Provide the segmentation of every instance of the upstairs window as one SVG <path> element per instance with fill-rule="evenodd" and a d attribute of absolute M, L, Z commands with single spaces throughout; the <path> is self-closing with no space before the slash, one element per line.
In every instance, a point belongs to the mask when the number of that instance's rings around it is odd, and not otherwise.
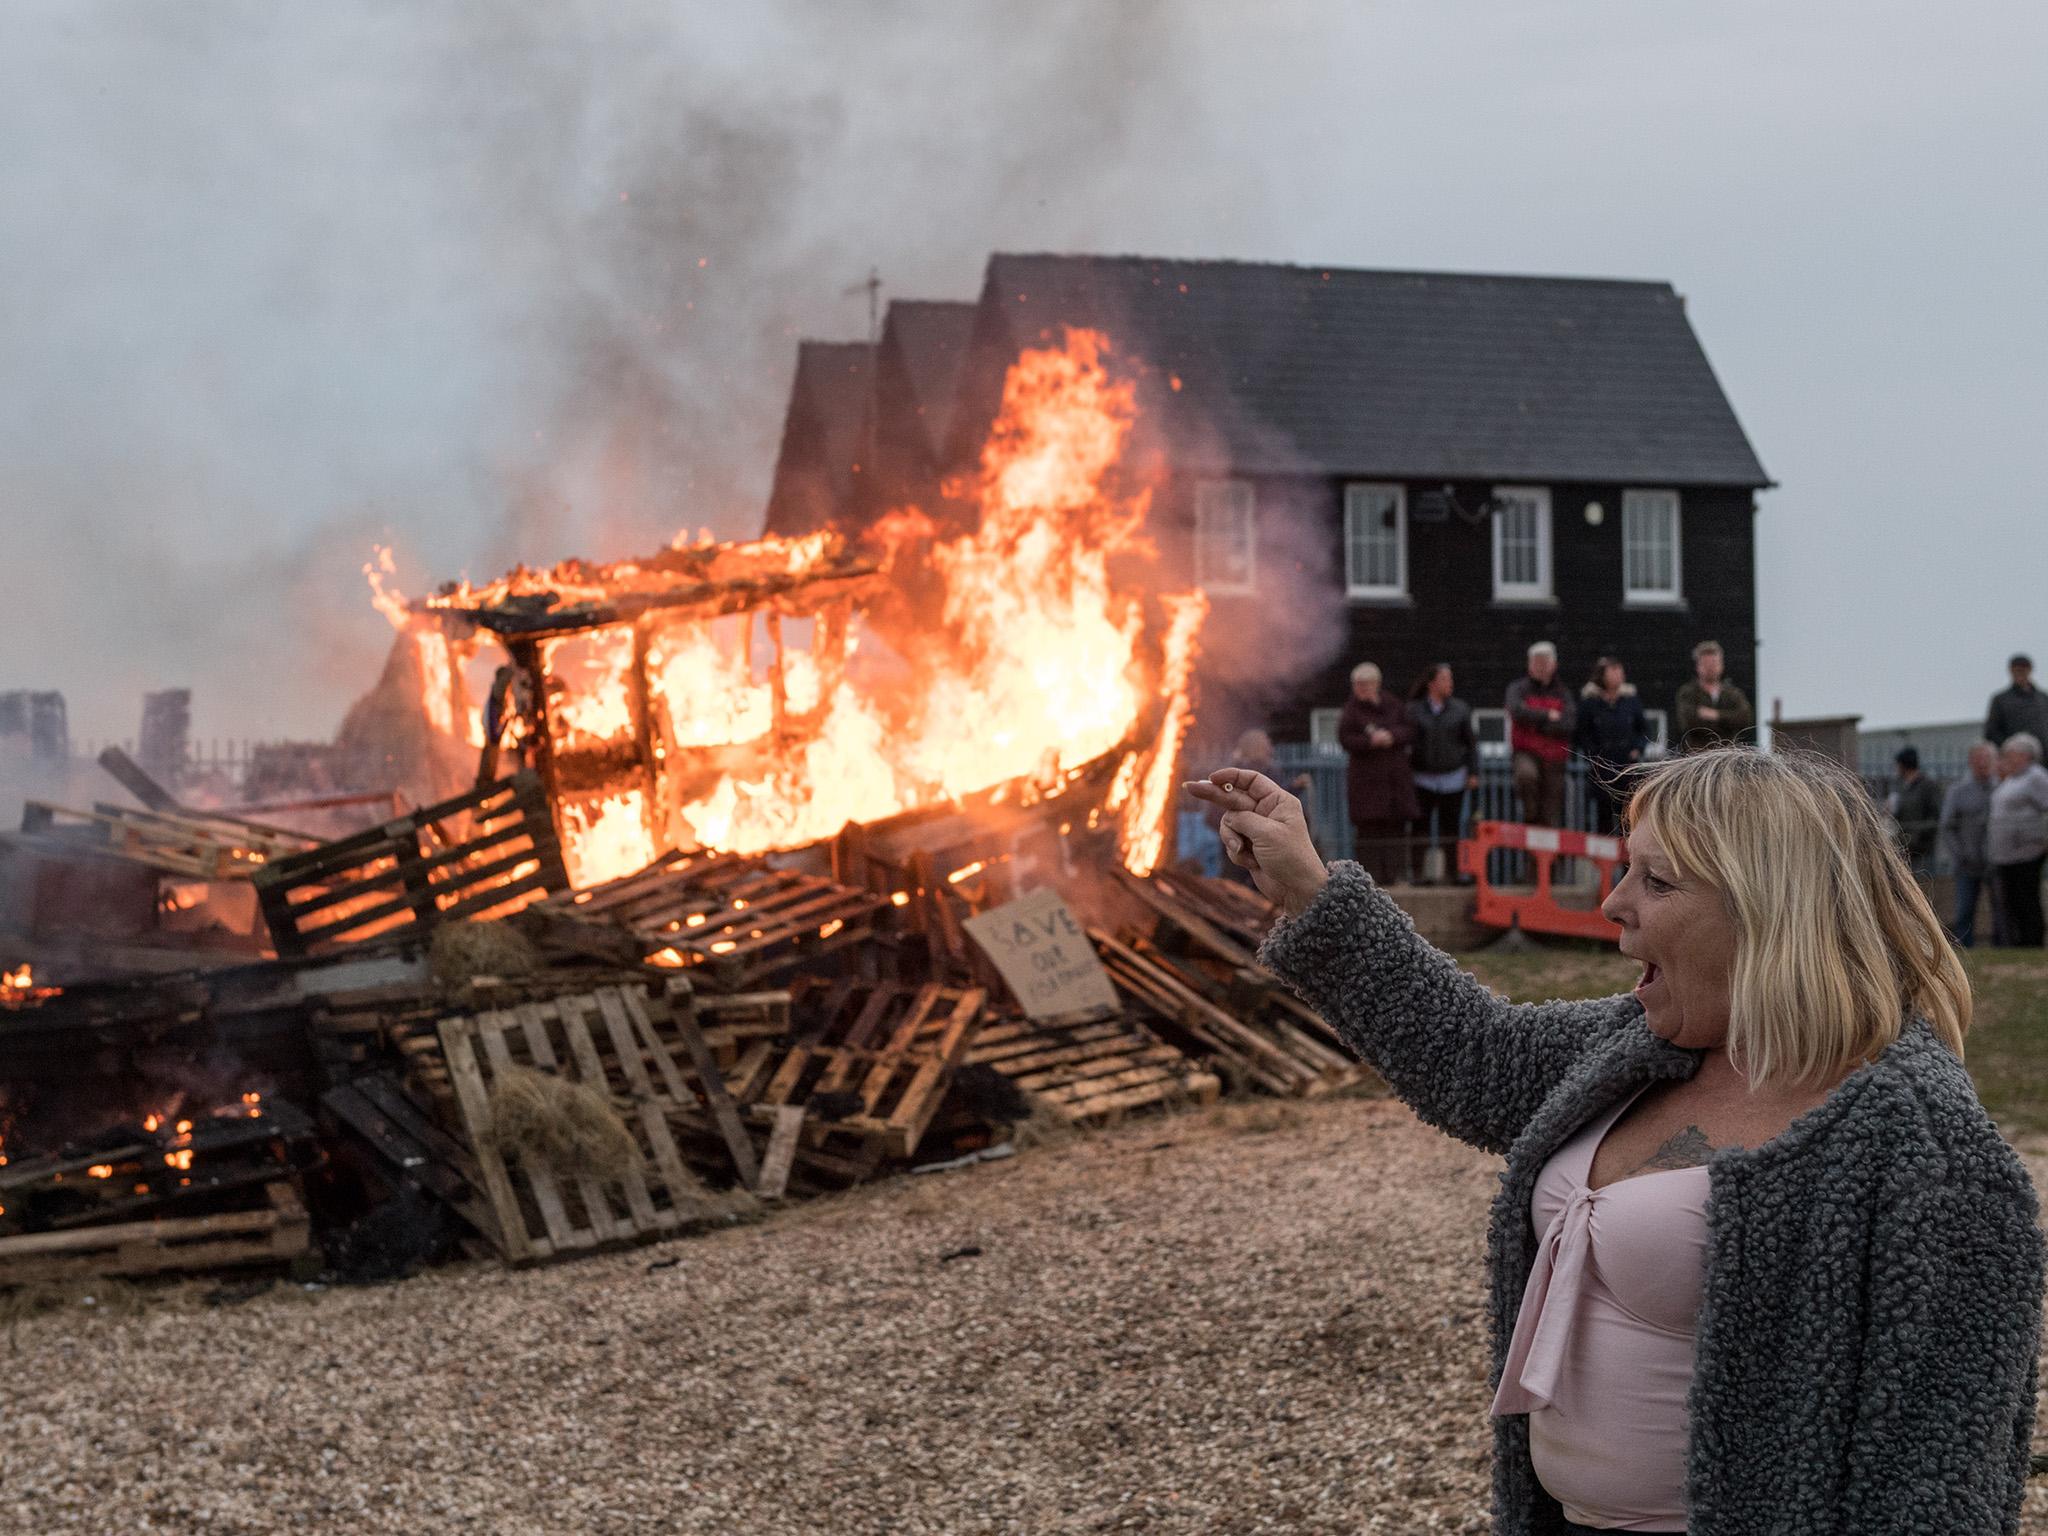
<path fill-rule="evenodd" d="M 1211 594 L 1249 594 L 1255 589 L 1254 488 L 1248 480 L 1207 481 L 1196 487 L 1194 561 L 1196 583 Z"/>
<path fill-rule="evenodd" d="M 1496 486 L 1493 493 L 1497 506 L 1493 519 L 1494 598 L 1500 601 L 1548 601 L 1553 597 L 1552 578 L 1551 499 L 1547 487 Z"/>
<path fill-rule="evenodd" d="M 1624 599 L 1625 603 L 1670 604 L 1682 601 L 1679 495 L 1671 490 L 1626 489 L 1623 494 L 1623 555 Z"/>
<path fill-rule="evenodd" d="M 1407 520 L 1404 489 L 1397 484 L 1351 483 L 1345 489 L 1346 595 L 1355 598 L 1399 598 L 1407 596 Z"/>

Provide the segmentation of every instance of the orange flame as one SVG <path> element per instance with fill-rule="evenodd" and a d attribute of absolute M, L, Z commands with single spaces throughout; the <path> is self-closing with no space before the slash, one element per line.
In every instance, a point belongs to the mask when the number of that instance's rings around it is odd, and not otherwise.
<path fill-rule="evenodd" d="M 426 717 L 435 730 L 460 739 L 474 747 L 482 747 L 482 716 L 463 685 L 460 668 L 469 651 L 460 649 L 444 630 L 419 616 L 396 585 L 396 563 L 389 545 L 375 545 L 370 560 L 361 567 L 371 590 L 371 602 L 395 629 L 411 639 L 419 672 L 420 696 Z"/>
<path fill-rule="evenodd" d="M 37 1003 L 60 994 L 61 988 L 37 985 L 31 964 L 24 962 L 11 969 L 0 969 L 0 1009 L 17 1009 Z"/>

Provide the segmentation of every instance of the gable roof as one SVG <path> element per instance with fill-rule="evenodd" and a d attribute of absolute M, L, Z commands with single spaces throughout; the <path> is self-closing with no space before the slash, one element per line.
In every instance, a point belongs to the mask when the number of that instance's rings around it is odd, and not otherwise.
<path fill-rule="evenodd" d="M 1125 257 L 997 254 L 989 260 L 976 339 L 998 332 L 1012 351 L 1065 324 L 1103 329 L 1117 352 L 1142 364 L 1141 411 L 1178 467 L 1192 470 L 1763 487 L 1770 483 L 1712 370 L 1674 289 L 1663 282 L 1405 272 Z"/>
<path fill-rule="evenodd" d="M 881 344 L 883 351 L 894 350 L 901 360 L 911 395 L 911 409 L 923 422 L 928 442 L 935 453 L 944 442 L 950 428 L 960 372 L 972 335 L 977 306 L 972 302 L 892 300 L 885 315 Z"/>
<path fill-rule="evenodd" d="M 806 340 L 799 343 L 798 359 L 764 525 L 766 533 L 787 535 L 812 531 L 832 519 L 850 496 L 867 432 L 875 351 L 869 343 L 836 343 Z"/>

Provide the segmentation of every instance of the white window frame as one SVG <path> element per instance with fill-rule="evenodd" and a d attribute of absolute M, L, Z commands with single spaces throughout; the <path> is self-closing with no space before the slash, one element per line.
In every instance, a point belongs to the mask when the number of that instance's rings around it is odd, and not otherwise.
<path fill-rule="evenodd" d="M 1346 590 L 1348 597 L 1355 599 L 1399 599 L 1408 597 L 1408 520 L 1404 486 L 1395 483 L 1351 482 L 1345 486 L 1344 523 Z M 1354 520 L 1359 516 L 1364 492 L 1375 496 L 1392 495 L 1394 522 L 1393 526 L 1395 579 L 1391 584 L 1360 581 L 1353 563 L 1355 547 Z"/>
<path fill-rule="evenodd" d="M 1553 600 L 1552 498 L 1549 487 L 1525 485 L 1500 485 L 1493 488 L 1494 498 L 1528 498 L 1534 501 L 1538 516 L 1536 535 L 1538 575 L 1534 582 L 1506 582 L 1503 577 L 1503 514 L 1497 509 L 1492 518 L 1493 578 L 1495 600 L 1507 602 L 1548 602 Z"/>
<path fill-rule="evenodd" d="M 1342 714 L 1341 707 L 1318 707 L 1310 711 L 1309 743 L 1321 751 L 1341 751 L 1339 732 Z"/>
<path fill-rule="evenodd" d="M 1194 569 L 1196 584 L 1211 595 L 1247 595 L 1256 590 L 1256 491 L 1250 480 L 1232 478 L 1202 481 L 1196 487 L 1194 526 Z M 1218 577 L 1206 570 L 1205 552 L 1218 534 L 1215 523 L 1220 516 L 1241 520 L 1244 555 L 1243 580 Z"/>
<path fill-rule="evenodd" d="M 1622 497 L 1622 563 L 1624 604 L 1635 606 L 1670 606 L 1683 604 L 1682 541 L 1682 502 L 1679 492 L 1669 489 L 1625 488 Z M 1657 587 L 1636 587 L 1631 584 L 1631 525 L 1638 514 L 1669 508 L 1672 567 L 1672 583 L 1669 589 Z"/>

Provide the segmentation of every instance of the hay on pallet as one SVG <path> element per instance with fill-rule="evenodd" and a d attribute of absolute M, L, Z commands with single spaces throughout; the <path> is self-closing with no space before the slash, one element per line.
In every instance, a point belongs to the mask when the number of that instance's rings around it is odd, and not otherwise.
<path fill-rule="evenodd" d="M 490 1118 L 485 1134 L 502 1156 L 516 1155 L 531 1162 L 542 1162 L 565 1175 L 591 1175 L 605 1182 L 618 1182 L 643 1161 L 636 1139 L 608 1098 L 588 1085 L 516 1065 L 499 1073 L 490 1090 Z"/>
<path fill-rule="evenodd" d="M 433 933 L 429 948 L 429 967 L 435 979 L 448 986 L 466 985 L 481 978 L 529 975 L 540 969 L 540 953 L 524 934 L 503 922 L 457 922 L 440 925 Z"/>

